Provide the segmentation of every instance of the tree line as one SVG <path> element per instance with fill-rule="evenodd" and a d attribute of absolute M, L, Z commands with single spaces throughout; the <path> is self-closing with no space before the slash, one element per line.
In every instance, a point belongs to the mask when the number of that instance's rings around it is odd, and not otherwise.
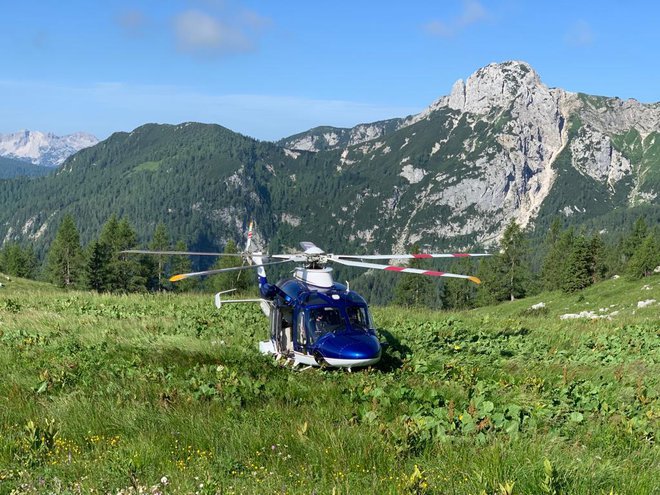
<path fill-rule="evenodd" d="M 544 291 L 559 290 L 568 293 L 579 291 L 597 282 L 616 275 L 624 275 L 631 278 L 649 277 L 660 264 L 660 230 L 656 227 L 650 229 L 643 218 L 639 218 L 628 232 L 609 245 L 605 243 L 600 233 L 591 233 L 571 227 L 563 228 L 560 219 L 554 220 L 541 246 L 537 246 L 543 253 L 540 266 L 534 266 L 529 236 L 515 221 L 511 221 L 506 228 L 493 256 L 476 261 L 472 258 L 461 258 L 453 263 L 449 271 L 457 273 L 474 273 L 483 282 L 478 286 L 461 279 L 444 278 L 441 287 L 428 278 L 405 275 L 396 284 L 393 303 L 405 306 L 427 306 L 451 309 L 464 309 L 518 299 Z M 413 260 L 410 265 L 417 268 L 428 268 L 426 260 Z M 417 246 L 411 252 L 418 252 Z"/>
<path fill-rule="evenodd" d="M 591 233 L 571 227 L 563 228 L 560 219 L 555 219 L 548 231 L 543 244 L 534 248 L 542 251 L 541 262 L 535 265 L 530 236 L 513 220 L 507 226 L 493 256 L 476 260 L 472 258 L 458 258 L 448 270 L 457 273 L 474 273 L 483 281 L 478 287 L 462 279 L 444 279 L 441 285 L 429 277 L 402 274 L 397 280 L 391 301 L 398 305 L 456 309 L 470 308 L 530 296 L 544 290 L 561 290 L 568 293 L 579 291 L 603 279 L 617 275 L 639 278 L 651 275 L 660 264 L 660 231 L 657 226 L 651 228 L 639 217 L 629 231 L 610 244 L 605 243 L 600 233 Z M 204 279 L 189 279 L 173 284 L 167 280 L 170 274 L 191 272 L 192 264 L 188 256 L 121 254 L 125 250 L 138 248 L 137 232 L 128 219 L 113 214 L 103 226 L 99 235 L 85 246 L 81 245 L 80 237 L 73 215 L 64 216 L 41 267 L 32 247 L 12 242 L 6 243 L 0 251 L 0 272 L 19 277 L 44 279 L 64 288 L 93 290 L 99 292 L 130 292 L 199 290 L 218 291 L 234 289 L 244 293 L 254 286 L 254 273 L 228 272 Z M 154 229 L 148 248 L 157 251 L 188 251 L 184 240 L 173 242 L 165 225 L 161 222 Z M 212 269 L 233 267 L 241 264 L 241 257 L 219 257 Z M 239 252 L 236 243 L 230 240 L 223 251 L 231 255 Z M 414 259 L 409 266 L 430 269 L 425 259 Z M 412 246 L 412 253 L 419 253 L 419 246 Z"/>
<path fill-rule="evenodd" d="M 17 243 L 7 243 L 0 252 L 0 272 L 13 276 L 45 280 L 63 288 L 119 293 L 157 291 L 211 290 L 216 291 L 234 288 L 247 291 L 254 277 L 246 276 L 237 277 L 235 273 L 225 273 L 208 279 L 202 283 L 197 279 L 187 279 L 175 284 L 168 281 L 169 276 L 176 273 L 186 273 L 192 271 L 192 264 L 189 256 L 127 254 L 122 251 L 138 248 L 137 233 L 129 220 L 112 215 L 103 226 L 99 236 L 85 246 L 81 246 L 80 235 L 73 216 L 65 215 L 49 248 L 44 263 L 40 266 L 31 246 L 23 247 Z M 166 226 L 161 222 L 155 227 L 148 248 L 155 251 L 187 251 L 187 244 L 182 240 L 172 243 Z M 240 258 L 222 256 L 211 268 L 225 268 L 241 264 Z M 228 253 L 237 253 L 238 249 L 233 241 L 229 241 L 224 250 Z"/>

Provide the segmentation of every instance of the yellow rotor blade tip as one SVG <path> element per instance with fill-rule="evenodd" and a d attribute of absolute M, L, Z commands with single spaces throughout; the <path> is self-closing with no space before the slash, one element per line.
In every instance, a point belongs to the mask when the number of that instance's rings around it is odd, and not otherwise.
<path fill-rule="evenodd" d="M 178 274 L 169 278 L 169 281 L 172 282 L 177 282 L 186 278 L 186 275 L 184 274 Z"/>
<path fill-rule="evenodd" d="M 469 276 L 468 279 L 473 282 L 477 284 L 481 284 L 481 280 L 478 278 L 473 276 Z"/>

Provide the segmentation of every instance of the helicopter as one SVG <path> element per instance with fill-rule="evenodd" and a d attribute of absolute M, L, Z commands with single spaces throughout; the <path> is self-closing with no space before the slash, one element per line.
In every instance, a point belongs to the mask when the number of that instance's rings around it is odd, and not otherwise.
<path fill-rule="evenodd" d="M 225 304 L 246 303 L 259 303 L 262 311 L 269 320 L 269 339 L 258 343 L 261 353 L 285 360 L 293 366 L 345 368 L 350 371 L 354 368 L 374 365 L 381 359 L 383 344 L 379 341 L 367 302 L 362 296 L 345 285 L 333 280 L 333 270 L 330 263 L 348 266 L 419 275 L 465 279 L 478 284 L 480 280 L 473 276 L 376 263 L 371 262 L 378 260 L 396 260 L 477 257 L 490 256 L 486 253 L 355 255 L 339 255 L 327 253 L 311 242 L 300 242 L 301 251 L 293 254 L 265 254 L 260 251 L 252 250 L 253 222 L 249 223 L 245 252 L 239 254 L 166 251 L 128 250 L 123 253 L 146 254 L 220 256 L 240 256 L 245 263 L 241 266 L 173 275 L 169 280 L 174 283 L 187 278 L 256 268 L 260 298 L 238 299 L 222 299 L 225 295 L 233 290 L 219 292 L 214 295 L 215 306 L 219 309 Z M 296 264 L 290 277 L 271 284 L 266 276 L 265 266 Z"/>

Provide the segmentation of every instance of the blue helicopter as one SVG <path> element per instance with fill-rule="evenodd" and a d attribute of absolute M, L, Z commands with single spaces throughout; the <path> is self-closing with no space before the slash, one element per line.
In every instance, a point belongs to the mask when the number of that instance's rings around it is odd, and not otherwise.
<path fill-rule="evenodd" d="M 480 279 L 472 276 L 367 262 L 360 260 L 395 260 L 441 258 L 479 257 L 489 255 L 464 253 L 448 254 L 348 255 L 338 255 L 326 253 L 312 242 L 300 242 L 302 251 L 294 254 L 280 254 L 266 255 L 258 251 L 250 252 L 253 227 L 250 223 L 246 248 L 243 254 L 229 255 L 243 257 L 248 265 L 174 275 L 169 281 L 175 282 L 191 277 L 248 269 L 257 269 L 260 297 L 253 299 L 221 299 L 230 290 L 215 294 L 215 304 L 218 309 L 229 303 L 259 303 L 263 312 L 270 320 L 269 340 L 258 343 L 260 352 L 285 360 L 295 366 L 324 366 L 350 369 L 377 364 L 381 357 L 382 346 L 376 333 L 375 326 L 365 299 L 346 285 L 335 282 L 332 275 L 333 269 L 326 265 L 333 263 L 356 267 L 422 275 L 466 279 L 478 284 Z M 274 284 L 268 281 L 265 270 L 266 266 L 296 262 L 292 277 L 283 279 Z M 227 256 L 223 253 L 196 253 L 190 252 L 132 250 L 128 253 L 200 255 Z"/>

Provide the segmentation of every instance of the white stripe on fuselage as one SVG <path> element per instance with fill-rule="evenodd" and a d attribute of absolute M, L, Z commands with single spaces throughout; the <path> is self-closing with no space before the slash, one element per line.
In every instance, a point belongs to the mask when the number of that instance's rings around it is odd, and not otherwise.
<path fill-rule="evenodd" d="M 369 366 L 375 364 L 380 361 L 381 357 L 379 354 L 377 357 L 368 359 L 347 359 L 325 358 L 323 359 L 329 366 L 333 367 L 348 368 Z M 320 366 L 314 356 L 296 351 L 294 351 L 294 363 L 299 364 L 313 366 Z M 264 354 L 278 355 L 272 342 L 259 342 L 259 350 Z"/>

